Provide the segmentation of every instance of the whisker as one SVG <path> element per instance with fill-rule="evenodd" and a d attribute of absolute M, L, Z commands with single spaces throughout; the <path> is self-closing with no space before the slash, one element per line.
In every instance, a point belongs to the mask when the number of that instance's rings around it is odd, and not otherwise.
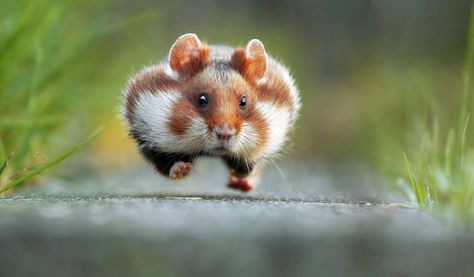
<path fill-rule="evenodd" d="M 271 157 L 268 157 L 268 158 L 274 165 L 281 176 L 285 184 L 285 185 L 290 186 L 289 182 L 288 182 L 286 177 L 284 175 L 282 170 L 281 169 Z"/>

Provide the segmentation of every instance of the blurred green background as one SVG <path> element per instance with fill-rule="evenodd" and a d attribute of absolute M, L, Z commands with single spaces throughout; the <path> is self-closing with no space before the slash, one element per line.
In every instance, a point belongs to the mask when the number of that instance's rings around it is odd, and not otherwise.
<path fill-rule="evenodd" d="M 104 126 L 102 133 L 87 151 L 74 158 L 74 165 L 102 170 L 123 170 L 139 159 L 117 115 L 121 94 L 129 75 L 165 56 L 174 40 L 183 33 L 192 32 L 208 43 L 241 46 L 254 37 L 263 41 L 268 52 L 285 63 L 291 70 L 301 91 L 303 110 L 285 159 L 302 161 L 315 159 L 329 162 L 354 161 L 372 166 L 375 172 L 383 172 L 389 181 L 400 177 L 406 192 L 422 206 L 453 202 L 452 198 L 463 197 L 455 202 L 472 215 L 473 180 L 469 179 L 472 175 L 472 128 L 464 128 L 468 113 L 472 106 L 469 61 L 470 1 L 422 0 L 391 1 L 387 0 L 345 1 L 318 0 L 274 1 L 83 1 L 0 1 L 0 162 L 5 161 L 14 152 L 0 177 L 3 184 L 29 170 L 44 163 L 80 142 L 98 126 Z M 455 192 L 443 189 L 444 183 L 454 188 Z M 435 197 L 431 190 L 448 196 Z"/>

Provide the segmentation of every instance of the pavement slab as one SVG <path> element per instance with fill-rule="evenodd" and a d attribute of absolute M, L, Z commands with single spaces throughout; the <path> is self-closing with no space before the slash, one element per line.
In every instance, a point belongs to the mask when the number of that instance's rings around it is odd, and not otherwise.
<path fill-rule="evenodd" d="M 81 179 L 81 184 L 54 182 L 43 186 L 25 189 L 15 194 L 0 198 L 0 276 L 447 276 L 474 276 L 474 236 L 472 232 L 447 225 L 431 215 L 410 207 L 398 197 L 380 188 L 377 179 L 357 168 L 357 174 L 344 167 L 331 170 L 321 165 L 311 165 L 312 170 L 289 164 L 279 169 L 270 169 L 257 190 L 251 194 L 241 194 L 216 185 L 225 183 L 225 171 L 213 162 L 203 162 L 200 173 L 180 184 L 173 183 L 149 173 L 146 167 L 106 176 L 95 176 Z M 297 167 L 301 174 L 290 175 Z M 282 174 L 287 182 L 280 180 Z"/>

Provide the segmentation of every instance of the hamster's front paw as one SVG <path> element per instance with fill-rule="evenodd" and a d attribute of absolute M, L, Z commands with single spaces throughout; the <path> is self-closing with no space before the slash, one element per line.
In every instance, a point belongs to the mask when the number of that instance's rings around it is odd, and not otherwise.
<path fill-rule="evenodd" d="M 169 177 L 172 179 L 181 179 L 185 177 L 189 174 L 193 167 L 192 163 L 179 161 L 174 163 L 170 170 Z"/>
<path fill-rule="evenodd" d="M 237 177 L 231 175 L 228 187 L 245 192 L 251 192 L 249 191 L 253 190 L 253 185 L 249 182 L 248 178 L 243 178 L 241 179 Z"/>

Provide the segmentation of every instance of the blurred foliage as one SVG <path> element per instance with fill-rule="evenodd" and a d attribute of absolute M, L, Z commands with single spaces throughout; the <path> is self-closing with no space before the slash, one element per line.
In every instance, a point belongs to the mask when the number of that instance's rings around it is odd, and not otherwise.
<path fill-rule="evenodd" d="M 474 75 L 474 2 L 471 9 L 471 15 L 463 76 L 463 83 L 460 103 L 457 109 L 458 123 L 452 122 L 450 129 L 440 128 L 438 120 L 430 124 L 422 124 L 415 135 L 420 138 L 419 144 L 411 145 L 413 164 L 404 153 L 405 162 L 409 178 L 409 182 L 400 181 L 400 185 L 410 199 L 422 208 L 430 208 L 450 216 L 446 217 L 460 223 L 474 224 L 474 153 L 470 153 L 468 147 L 467 132 L 470 127 L 470 116 L 471 110 L 470 99 L 474 89 L 473 79 Z M 435 118 L 447 116 L 443 114 L 434 114 Z M 431 101 L 436 102 L 438 98 Z"/>
<path fill-rule="evenodd" d="M 406 152 L 409 168 L 422 188 L 420 193 L 426 196 L 429 188 L 437 191 L 439 203 L 456 201 L 442 193 L 441 182 L 432 177 L 446 174 L 446 160 L 459 160 L 459 141 L 463 138 L 464 167 L 472 160 L 472 128 L 461 134 L 459 109 L 464 106 L 467 114 L 472 106 L 472 99 L 462 98 L 464 57 L 468 35 L 470 1 L 421 0 L 417 1 L 364 0 L 348 1 L 317 0 L 273 1 L 227 1 L 209 0 L 197 2 L 183 1 L 55 1 L 51 0 L 29 1 L 0 1 L 0 166 L 15 151 L 1 178 L 13 175 L 25 168 L 44 163 L 50 155 L 57 155 L 96 126 L 104 125 L 103 135 L 97 139 L 88 155 L 76 159 L 76 165 L 92 164 L 100 170 L 116 170 L 131 165 L 136 151 L 117 119 L 117 107 L 128 76 L 142 67 L 153 63 L 165 56 L 172 42 L 183 33 L 196 32 L 202 40 L 217 44 L 243 45 L 254 36 L 263 41 L 269 53 L 281 60 L 292 70 L 302 94 L 303 108 L 288 156 L 294 159 L 351 160 L 370 164 L 391 179 L 406 176 L 405 186 L 411 187 L 402 152 Z M 449 173 L 460 169 L 459 164 L 449 163 Z M 448 184 L 458 181 L 444 177 Z"/>
<path fill-rule="evenodd" d="M 92 13 L 88 14 L 91 20 L 84 20 L 85 11 L 91 10 L 91 4 L 87 5 L 66 1 L 11 1 L 2 3 L 0 27 L 0 89 L 0 159 L 2 163 L 0 183 L 8 187 L 19 184 L 18 180 L 26 180 L 25 176 L 37 175 L 32 173 L 41 171 L 78 150 L 74 147 L 54 159 L 48 160 L 51 154 L 58 154 L 65 145 L 71 145 L 68 138 L 81 136 L 98 122 L 87 123 L 97 116 L 104 113 L 100 110 L 101 103 L 108 102 L 106 98 L 95 98 L 100 92 L 100 82 L 85 78 L 90 71 L 105 72 L 108 68 L 104 65 L 95 66 L 99 61 L 87 64 L 88 57 L 100 42 L 104 42 L 106 37 L 151 14 L 104 23 L 107 18 L 95 15 L 103 8 L 94 8 Z"/>

